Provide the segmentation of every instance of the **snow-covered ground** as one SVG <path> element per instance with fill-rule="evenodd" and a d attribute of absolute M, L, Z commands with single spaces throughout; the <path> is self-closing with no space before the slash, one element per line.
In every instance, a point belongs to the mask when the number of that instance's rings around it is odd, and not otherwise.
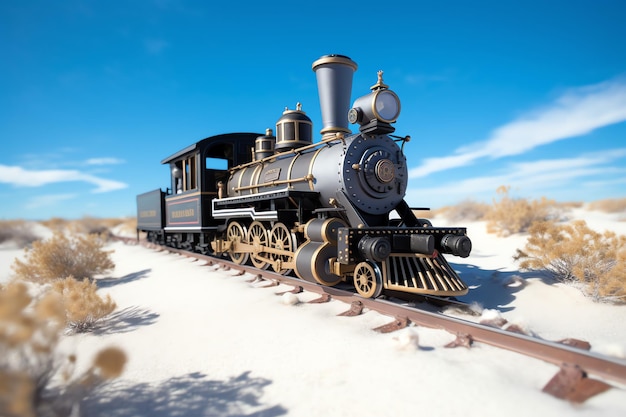
<path fill-rule="evenodd" d="M 96 351 L 112 344 L 126 351 L 129 361 L 121 378 L 101 388 L 84 402 L 82 415 L 131 416 L 427 416 L 626 416 L 626 387 L 618 386 L 577 406 L 541 392 L 559 367 L 479 343 L 468 349 L 443 347 L 456 337 L 444 331 L 413 326 L 387 335 L 371 330 L 392 320 L 371 310 L 358 317 L 337 317 L 350 306 L 336 300 L 323 304 L 307 304 L 317 296 L 307 292 L 292 296 L 275 295 L 289 286 L 262 288 L 263 283 L 247 282 L 254 277 L 216 269 L 185 257 L 120 243 L 110 244 L 116 268 L 109 276 L 100 279 L 100 292 L 111 295 L 119 307 L 108 322 L 95 333 L 70 336 L 63 341 L 63 350 L 77 352 L 79 369 L 88 365 Z M 447 257 L 472 289 L 462 300 L 480 303 L 491 314 L 499 314 L 544 338 L 554 340 L 572 337 L 590 341 L 593 351 L 626 358 L 626 307 L 593 303 L 574 288 L 556 283 L 536 274 L 519 272 L 511 256 L 526 243 L 523 235 L 500 238 L 485 232 L 485 223 L 477 222 L 467 225 L 474 249 L 469 259 Z M 626 223 L 608 214 L 575 210 L 571 216 L 586 219 L 591 226 L 626 234 Z M 0 252 L 0 282 L 9 278 L 11 260 L 22 252 L 6 246 Z"/>

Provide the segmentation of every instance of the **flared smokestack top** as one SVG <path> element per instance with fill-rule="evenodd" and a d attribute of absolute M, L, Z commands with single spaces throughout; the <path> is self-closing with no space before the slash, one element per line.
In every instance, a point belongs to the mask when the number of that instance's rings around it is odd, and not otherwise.
<path fill-rule="evenodd" d="M 344 133 L 349 133 L 347 114 L 350 108 L 351 94 L 353 75 L 357 68 L 357 64 L 346 56 L 333 54 L 323 56 L 314 62 L 312 66 L 313 71 L 316 73 L 322 118 L 323 127 L 320 132 L 323 136 L 334 135 L 339 132 Z"/>

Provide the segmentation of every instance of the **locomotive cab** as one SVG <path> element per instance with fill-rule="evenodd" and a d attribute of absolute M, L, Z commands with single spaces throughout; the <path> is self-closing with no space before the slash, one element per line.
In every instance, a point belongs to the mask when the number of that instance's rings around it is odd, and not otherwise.
<path fill-rule="evenodd" d="M 161 161 L 162 164 L 169 164 L 171 171 L 171 191 L 167 194 L 180 194 L 196 192 L 217 194 L 217 184 L 221 181 L 228 181 L 229 170 L 237 165 L 250 161 L 252 148 L 255 140 L 259 135 L 258 133 L 238 133 L 214 136 L 204 139 L 180 151 Z"/>
<path fill-rule="evenodd" d="M 160 163 L 170 165 L 171 185 L 163 195 L 162 202 L 164 225 L 162 235 L 155 239 L 174 247 L 194 249 L 206 252 L 219 224 L 212 216 L 211 201 L 218 196 L 218 183 L 228 181 L 229 169 L 237 165 L 250 160 L 255 139 L 260 135 L 256 133 L 232 133 L 206 138 L 164 159 Z M 142 207 L 144 212 L 148 208 Z"/>

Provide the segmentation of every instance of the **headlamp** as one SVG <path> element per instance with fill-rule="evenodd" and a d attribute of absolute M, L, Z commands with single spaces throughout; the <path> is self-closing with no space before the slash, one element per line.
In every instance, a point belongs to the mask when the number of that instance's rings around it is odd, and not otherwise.
<path fill-rule="evenodd" d="M 381 122 L 388 123 L 392 123 L 396 121 L 400 113 L 400 101 L 397 95 L 392 90 L 377 90 L 355 100 L 353 107 L 348 114 L 349 123 L 358 123 L 362 125 L 375 120 Z"/>

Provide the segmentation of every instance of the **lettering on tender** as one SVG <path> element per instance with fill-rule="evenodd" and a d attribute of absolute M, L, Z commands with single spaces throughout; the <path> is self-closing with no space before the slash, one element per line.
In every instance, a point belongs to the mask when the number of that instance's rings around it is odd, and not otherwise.
<path fill-rule="evenodd" d="M 143 210 L 138 214 L 140 214 L 140 218 L 155 217 L 156 217 L 156 210 Z"/>
<path fill-rule="evenodd" d="M 171 212 L 172 219 L 173 218 L 195 217 L 195 211 L 192 207 L 188 209 L 175 210 Z"/>

